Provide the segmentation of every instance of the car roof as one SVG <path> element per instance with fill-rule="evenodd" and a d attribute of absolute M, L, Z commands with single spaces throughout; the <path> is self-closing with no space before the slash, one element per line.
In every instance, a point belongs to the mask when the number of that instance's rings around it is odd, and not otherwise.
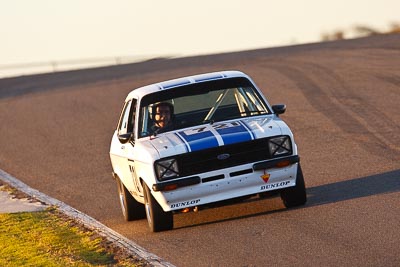
<path fill-rule="evenodd" d="M 156 83 L 138 88 L 131 91 L 126 98 L 126 101 L 133 98 L 137 99 L 148 94 L 160 91 L 162 91 L 182 86 L 192 84 L 200 83 L 213 80 L 219 80 L 228 78 L 243 77 L 247 78 L 247 79 L 251 80 L 247 75 L 242 72 L 238 71 L 221 71 L 219 72 L 214 72 L 201 74 L 179 78 Z"/>

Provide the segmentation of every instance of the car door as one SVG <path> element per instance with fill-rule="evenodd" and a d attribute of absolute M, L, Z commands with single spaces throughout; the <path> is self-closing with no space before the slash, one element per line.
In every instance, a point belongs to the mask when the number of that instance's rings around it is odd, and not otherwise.
<path fill-rule="evenodd" d="M 119 175 L 121 180 L 125 186 L 133 195 L 137 195 L 141 187 L 139 186 L 135 172 L 135 167 L 133 158 L 134 148 L 134 140 L 135 138 L 134 129 L 136 114 L 136 108 L 137 100 L 133 99 L 126 102 L 122 111 L 118 125 L 117 129 L 114 134 L 112 142 L 112 151 L 111 151 L 114 170 Z M 130 141 L 126 142 L 120 137 L 126 135 L 130 135 L 132 136 Z"/>

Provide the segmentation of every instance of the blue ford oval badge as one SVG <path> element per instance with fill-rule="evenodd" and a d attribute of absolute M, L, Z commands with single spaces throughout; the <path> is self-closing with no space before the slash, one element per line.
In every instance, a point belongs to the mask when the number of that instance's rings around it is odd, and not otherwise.
<path fill-rule="evenodd" d="M 222 154 L 221 154 L 217 156 L 217 159 L 220 160 L 225 160 L 229 158 L 230 156 L 230 154 L 226 153 Z"/>

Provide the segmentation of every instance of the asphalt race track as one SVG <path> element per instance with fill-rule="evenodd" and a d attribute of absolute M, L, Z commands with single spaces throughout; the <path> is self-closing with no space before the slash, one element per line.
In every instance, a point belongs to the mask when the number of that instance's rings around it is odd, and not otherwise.
<path fill-rule="evenodd" d="M 94 69 L 5 79 L 0 79 L 0 168 L 27 184 L 84 212 L 134 241 L 149 251 L 177 266 L 399 266 L 400 256 L 400 35 L 387 35 L 352 40 L 257 50 L 197 57 L 170 59 L 156 59 L 141 63 Z M 126 223 L 123 219 L 118 202 L 116 185 L 112 177 L 108 153 L 110 141 L 125 97 L 131 89 L 154 82 L 199 73 L 233 69 L 244 71 L 251 76 L 272 104 L 286 103 L 287 111 L 282 117 L 291 127 L 297 139 L 309 200 L 306 206 L 289 210 L 285 209 L 279 197 L 193 213 L 175 215 L 174 230 L 160 233 L 149 233 L 146 220 Z"/>

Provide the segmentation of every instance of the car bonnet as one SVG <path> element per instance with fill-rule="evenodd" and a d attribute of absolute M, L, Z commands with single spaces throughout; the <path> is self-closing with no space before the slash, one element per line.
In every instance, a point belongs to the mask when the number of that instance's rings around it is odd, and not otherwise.
<path fill-rule="evenodd" d="M 258 117 L 242 119 L 232 121 L 218 122 L 211 124 L 206 124 L 174 131 L 157 135 L 149 139 L 154 148 L 158 151 L 160 158 L 168 157 L 173 155 L 197 151 L 203 150 L 214 147 L 233 144 L 271 136 L 280 135 L 282 134 L 281 126 L 288 127 L 281 121 L 277 122 L 273 116 L 264 116 L 262 117 Z"/>

